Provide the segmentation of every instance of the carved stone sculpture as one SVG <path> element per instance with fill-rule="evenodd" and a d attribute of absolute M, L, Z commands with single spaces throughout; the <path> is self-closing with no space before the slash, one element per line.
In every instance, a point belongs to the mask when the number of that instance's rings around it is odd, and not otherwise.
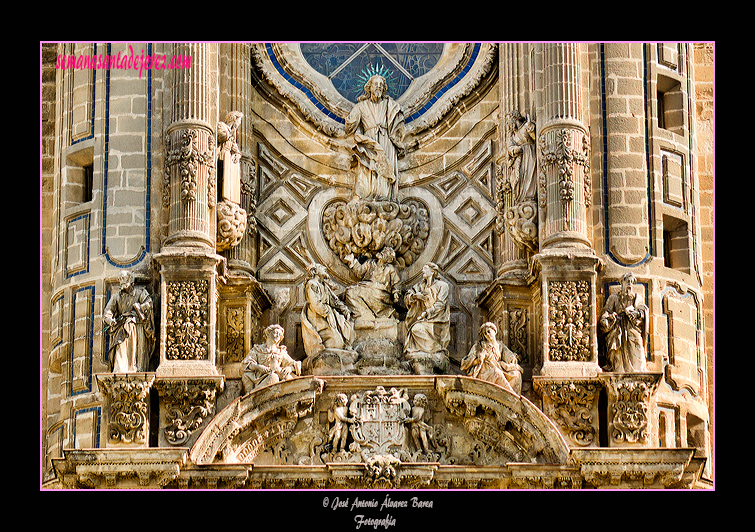
<path fill-rule="evenodd" d="M 395 263 L 396 256 L 393 248 L 388 246 L 379 251 L 376 259 L 369 259 L 362 264 L 351 255 L 344 258 L 354 273 L 361 279 L 358 283 L 348 288 L 345 292 L 345 300 L 356 320 L 374 320 L 380 318 L 396 318 L 396 313 L 393 304 L 399 301 L 401 290 L 401 282 L 399 273 Z"/>
<path fill-rule="evenodd" d="M 107 421 L 108 447 L 148 446 L 149 420 L 149 392 L 155 378 L 154 372 L 136 375 L 98 374 L 97 379 L 101 389 L 107 393 Z"/>
<path fill-rule="evenodd" d="M 146 289 L 134 286 L 134 275 L 128 271 L 123 271 L 119 276 L 120 290 L 114 294 L 108 302 L 104 310 L 103 319 L 106 325 L 105 329 L 110 333 L 110 368 L 113 373 L 129 373 L 147 371 L 149 360 L 155 344 L 155 332 L 152 300 Z"/>
<path fill-rule="evenodd" d="M 450 342 L 450 321 L 449 284 L 441 279 L 438 265 L 429 262 L 423 268 L 423 279 L 410 289 L 405 296 L 408 311 L 406 320 L 407 332 L 404 348 L 404 356 L 411 364 L 414 372 L 418 374 L 427 374 L 436 371 L 445 372 L 448 368 L 448 353 L 447 348 Z"/>
<path fill-rule="evenodd" d="M 241 124 L 243 113 L 236 111 L 232 111 L 227 114 L 226 122 L 218 122 L 217 129 L 217 144 L 218 148 L 221 152 L 228 151 L 237 161 L 240 154 L 240 150 L 237 143 L 236 136 L 237 131 Z"/>
<path fill-rule="evenodd" d="M 349 432 L 349 427 L 348 423 L 354 423 L 355 419 L 349 416 L 348 397 L 343 393 L 339 393 L 336 397 L 336 402 L 334 406 L 328 413 L 328 421 L 333 424 L 328 433 L 328 441 L 331 445 L 332 452 L 336 453 L 346 451 L 346 444 Z"/>
<path fill-rule="evenodd" d="M 236 134 L 244 114 L 237 111 L 232 111 L 227 114 L 226 122 L 217 122 L 217 144 L 219 153 L 218 158 L 222 162 L 221 189 L 221 198 L 217 206 L 217 237 L 216 247 L 218 251 L 223 251 L 234 247 L 240 243 L 246 231 L 247 213 L 240 205 L 241 201 L 240 150 L 236 140 Z"/>
<path fill-rule="evenodd" d="M 301 362 L 294 360 L 289 356 L 285 345 L 280 345 L 284 335 L 284 330 L 280 325 L 274 324 L 267 327 L 264 332 L 265 338 L 264 344 L 255 344 L 242 362 L 243 373 L 242 380 L 245 394 L 257 388 L 291 379 L 296 375 L 301 375 Z"/>
<path fill-rule="evenodd" d="M 185 445 L 206 419 L 214 413 L 218 393 L 223 391 L 224 383 L 215 378 L 179 378 L 159 380 L 156 385 L 161 397 L 161 401 L 165 404 L 164 410 L 166 414 L 163 420 L 162 436 L 168 444 L 175 446 Z"/>
<path fill-rule="evenodd" d="M 400 105 L 387 95 L 387 82 L 381 75 L 373 75 L 364 86 L 365 93 L 359 99 L 347 118 L 345 125 L 345 135 L 353 135 L 354 140 L 352 166 L 355 170 L 354 196 L 366 200 L 387 200 L 396 201 L 398 196 L 398 150 L 403 148 L 404 136 L 404 118 Z"/>
<path fill-rule="evenodd" d="M 407 389 L 391 388 L 389 392 L 382 386 L 378 386 L 375 390 L 354 394 L 350 400 L 349 412 L 354 421 L 350 426 L 350 431 L 355 443 L 354 449 L 360 448 L 362 458 L 366 459 L 373 456 L 386 455 L 401 449 L 405 443 L 405 433 L 403 420 L 407 418 L 411 410 Z"/>
<path fill-rule="evenodd" d="M 505 226 L 513 240 L 521 247 L 534 253 L 538 251 L 537 210 L 537 179 L 536 166 L 537 158 L 536 129 L 535 122 L 528 116 L 522 116 L 519 111 L 514 111 L 508 114 L 509 137 L 506 155 L 506 166 L 509 174 L 503 183 L 503 192 L 510 194 L 511 202 L 505 213 Z"/>
<path fill-rule="evenodd" d="M 496 337 L 497 333 L 497 328 L 493 322 L 486 322 L 480 328 L 479 341 L 473 345 L 468 354 L 461 360 L 461 368 L 469 376 L 497 384 L 513 393 L 521 394 L 522 374 L 522 368 L 517 364 L 516 355 L 507 346 L 499 344 Z"/>
<path fill-rule="evenodd" d="M 420 452 L 429 453 L 435 449 L 434 432 L 433 428 L 425 421 L 425 414 L 428 402 L 427 398 L 424 394 L 418 393 L 414 397 L 410 416 L 402 422 L 409 425 L 411 437 L 415 450 Z"/>
<path fill-rule="evenodd" d="M 246 231 L 248 217 L 246 211 L 239 205 L 230 201 L 225 200 L 218 203 L 217 208 L 217 231 L 216 250 L 221 251 L 233 248 L 240 243 Z"/>
<path fill-rule="evenodd" d="M 400 203 L 392 201 L 368 201 L 354 199 L 348 202 L 342 201 L 334 202 L 325 208 L 322 219 L 323 233 L 330 249 L 346 264 L 347 256 L 373 258 L 386 246 L 392 247 L 396 256 L 396 265 L 399 270 L 412 265 L 425 248 L 429 234 L 429 214 L 426 207 L 418 201 L 411 200 Z"/>
<path fill-rule="evenodd" d="M 648 309 L 641 294 L 633 293 L 632 288 L 633 284 L 636 280 L 633 274 L 627 273 L 621 277 L 621 287 L 618 293 L 609 295 L 599 319 L 600 328 L 605 334 L 608 363 L 604 370 L 621 373 L 646 372 L 646 361 L 645 338 L 647 331 Z"/>
<path fill-rule="evenodd" d="M 337 297 L 330 285 L 330 278 L 325 267 L 320 264 L 314 264 L 309 267 L 307 280 L 304 288 L 305 302 L 301 314 L 302 338 L 309 368 L 315 374 L 336 374 L 351 373 L 357 356 L 351 347 L 354 340 L 354 329 L 351 310 Z"/>

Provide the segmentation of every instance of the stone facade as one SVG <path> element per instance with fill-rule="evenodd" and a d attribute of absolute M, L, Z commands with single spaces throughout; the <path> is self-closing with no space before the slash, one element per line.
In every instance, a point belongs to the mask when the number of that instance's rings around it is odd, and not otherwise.
<path fill-rule="evenodd" d="M 42 486 L 46 488 L 558 488 L 712 488 L 713 484 L 713 260 L 712 43 L 448 43 L 319 45 L 258 43 L 42 43 Z M 129 271 L 142 302 L 132 310 L 105 314 L 123 288 L 123 271 Z M 147 364 L 128 372 L 113 371 L 114 356 L 129 357 L 131 343 L 151 346 Z M 375 75 L 386 81 L 387 95 L 375 96 L 362 86 Z M 352 127 L 358 103 L 367 109 Z M 484 323 L 496 338 L 480 338 Z M 620 366 L 622 355 L 637 362 Z"/>

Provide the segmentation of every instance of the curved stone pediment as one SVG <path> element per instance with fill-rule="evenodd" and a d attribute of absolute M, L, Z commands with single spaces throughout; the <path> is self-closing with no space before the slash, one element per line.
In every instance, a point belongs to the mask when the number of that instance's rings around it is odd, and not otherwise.
<path fill-rule="evenodd" d="M 397 467 L 417 467 L 429 474 L 439 468 L 465 466 L 505 467 L 507 463 L 565 464 L 570 451 L 554 424 L 531 402 L 490 383 L 463 376 L 416 376 L 376 376 L 300 377 L 256 390 L 233 401 L 210 422 L 191 449 L 190 460 L 196 465 L 223 464 L 247 464 L 257 466 L 326 466 L 335 474 L 357 468 L 381 477 Z M 340 404 L 341 426 L 335 410 Z M 341 443 L 337 435 L 346 437 Z"/>

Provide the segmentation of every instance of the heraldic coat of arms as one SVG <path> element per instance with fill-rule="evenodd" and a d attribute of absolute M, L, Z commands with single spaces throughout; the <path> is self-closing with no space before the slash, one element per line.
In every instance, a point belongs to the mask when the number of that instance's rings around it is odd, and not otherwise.
<path fill-rule="evenodd" d="M 351 436 L 364 449 L 369 449 L 369 455 L 386 455 L 405 446 L 405 429 L 404 422 L 411 412 L 411 407 L 406 389 L 399 390 L 394 388 L 387 392 L 381 385 L 374 390 L 352 395 L 349 407 L 349 412 L 355 422 L 350 425 Z"/>

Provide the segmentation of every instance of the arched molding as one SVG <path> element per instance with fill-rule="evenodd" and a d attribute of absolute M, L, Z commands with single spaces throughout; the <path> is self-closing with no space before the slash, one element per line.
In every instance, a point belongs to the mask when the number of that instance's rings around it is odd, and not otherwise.
<path fill-rule="evenodd" d="M 464 99 L 474 93 L 488 74 L 497 68 L 497 45 L 493 43 L 450 43 L 445 46 L 443 55 L 438 63 L 427 73 L 414 80 L 397 101 L 404 111 L 408 133 L 416 135 L 423 131 L 436 125 Z M 326 135 L 335 136 L 343 130 L 344 121 L 354 104 L 338 93 L 326 76 L 315 71 L 305 60 L 297 43 L 258 43 L 251 46 L 253 63 L 263 79 L 274 88 L 274 92 L 267 91 L 268 97 L 281 98 L 293 104 L 305 119 Z"/>

